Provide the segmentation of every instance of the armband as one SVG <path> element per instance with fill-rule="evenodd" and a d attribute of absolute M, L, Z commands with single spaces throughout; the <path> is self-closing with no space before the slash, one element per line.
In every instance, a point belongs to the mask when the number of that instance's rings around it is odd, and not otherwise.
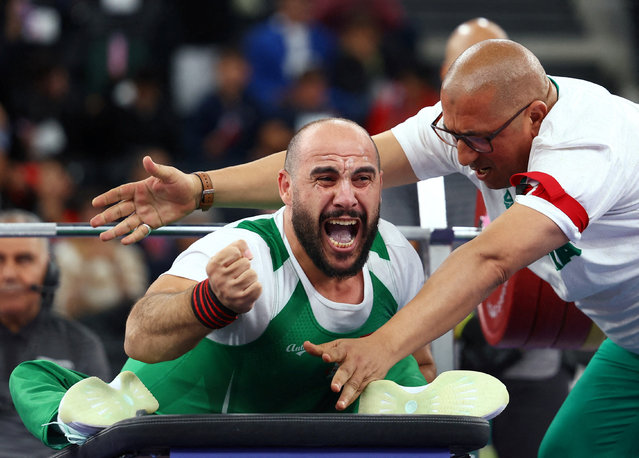
<path fill-rule="evenodd" d="M 221 304 L 219 300 L 213 292 L 207 279 L 197 284 L 192 293 L 191 303 L 193 312 L 198 321 L 206 327 L 212 329 L 220 329 L 234 322 L 237 318 L 238 314 Z"/>
<path fill-rule="evenodd" d="M 213 205 L 214 201 L 214 189 L 213 184 L 208 174 L 204 172 L 193 172 L 199 179 L 202 184 L 202 191 L 199 204 L 197 208 L 201 209 L 202 211 L 206 211 L 210 209 Z"/>

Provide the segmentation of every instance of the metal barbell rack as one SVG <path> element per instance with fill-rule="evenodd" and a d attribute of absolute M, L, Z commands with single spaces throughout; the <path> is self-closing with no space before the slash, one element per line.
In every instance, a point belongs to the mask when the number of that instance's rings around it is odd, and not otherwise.
<path fill-rule="evenodd" d="M 115 226 L 109 225 L 93 227 L 87 223 L 66 223 L 44 222 L 42 223 L 0 223 L 0 237 L 43 237 L 47 238 L 66 237 L 87 237 L 96 236 Z M 433 228 L 423 228 L 416 226 L 397 226 L 403 235 L 410 240 L 427 240 L 430 244 L 449 245 L 455 242 L 469 241 L 480 233 L 481 229 L 473 227 L 454 227 L 445 229 Z M 180 237 L 203 236 L 224 226 L 224 223 L 214 223 L 210 224 L 177 224 L 165 226 L 152 230 L 149 236 L 161 236 Z"/>

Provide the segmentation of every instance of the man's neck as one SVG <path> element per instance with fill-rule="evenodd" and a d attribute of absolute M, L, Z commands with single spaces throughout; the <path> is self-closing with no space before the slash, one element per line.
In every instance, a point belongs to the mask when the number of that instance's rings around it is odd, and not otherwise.
<path fill-rule="evenodd" d="M 335 302 L 351 304 L 358 304 L 362 302 L 364 298 L 364 282 L 363 271 L 360 271 L 354 276 L 343 279 L 331 278 L 322 274 L 323 278 L 319 278 L 314 281 L 305 269 L 306 274 L 314 288 L 324 297 Z"/>

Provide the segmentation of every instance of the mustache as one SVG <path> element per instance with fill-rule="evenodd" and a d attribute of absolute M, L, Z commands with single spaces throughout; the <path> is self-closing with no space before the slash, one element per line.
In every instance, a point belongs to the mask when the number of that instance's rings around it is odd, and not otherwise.
<path fill-rule="evenodd" d="M 319 222 L 322 223 L 326 220 L 346 216 L 353 218 L 357 218 L 365 222 L 367 218 L 365 213 L 352 210 L 334 210 L 320 215 Z"/>

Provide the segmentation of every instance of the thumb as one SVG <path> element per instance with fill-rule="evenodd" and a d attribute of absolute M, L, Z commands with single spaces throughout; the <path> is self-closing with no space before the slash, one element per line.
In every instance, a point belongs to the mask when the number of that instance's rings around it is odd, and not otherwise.
<path fill-rule="evenodd" d="M 156 163 L 153 160 L 150 156 L 145 156 L 143 159 L 143 165 L 145 169 L 150 175 L 159 179 L 164 182 L 170 181 L 171 176 L 171 167 L 164 165 Z"/>
<path fill-rule="evenodd" d="M 242 255 L 244 257 L 250 260 L 254 259 L 253 258 L 253 255 L 246 241 L 242 239 L 240 239 L 231 244 L 236 246 Z"/>

